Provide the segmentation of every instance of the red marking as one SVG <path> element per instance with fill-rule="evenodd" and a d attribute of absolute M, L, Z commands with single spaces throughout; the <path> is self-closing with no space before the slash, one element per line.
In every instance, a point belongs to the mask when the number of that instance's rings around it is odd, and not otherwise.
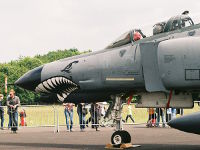
<path fill-rule="evenodd" d="M 167 106 L 165 107 L 169 108 L 170 103 L 172 96 L 172 90 L 170 90 L 168 101 Z"/>
<path fill-rule="evenodd" d="M 130 104 L 133 97 L 133 93 L 131 93 L 128 99 L 127 104 L 129 105 Z"/>
<path fill-rule="evenodd" d="M 134 41 L 140 40 L 141 38 L 141 34 L 139 32 L 135 32 L 134 35 L 133 39 L 134 37 Z"/>

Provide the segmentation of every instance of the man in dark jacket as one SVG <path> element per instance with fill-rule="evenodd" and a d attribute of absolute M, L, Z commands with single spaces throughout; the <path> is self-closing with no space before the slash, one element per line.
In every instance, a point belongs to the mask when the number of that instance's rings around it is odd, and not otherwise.
<path fill-rule="evenodd" d="M 85 117 L 87 113 L 87 108 L 85 108 L 85 104 L 83 103 L 81 103 L 77 105 L 77 111 L 79 118 L 80 130 L 83 131 L 84 131 L 85 127 Z"/>
<path fill-rule="evenodd" d="M 8 109 L 9 118 L 11 119 L 11 129 L 15 134 L 16 132 L 16 131 L 18 128 L 18 108 L 20 105 L 20 101 L 19 97 L 15 95 L 15 91 L 13 90 L 11 90 L 9 94 L 10 95 L 7 99 L 7 103 Z"/>

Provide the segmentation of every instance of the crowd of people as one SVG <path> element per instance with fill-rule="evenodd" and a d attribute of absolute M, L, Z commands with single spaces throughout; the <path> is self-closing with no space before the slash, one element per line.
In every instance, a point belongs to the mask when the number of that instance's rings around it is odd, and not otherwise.
<path fill-rule="evenodd" d="M 150 127 L 160 127 L 160 117 L 162 120 L 162 127 L 166 127 L 166 122 L 170 122 L 169 121 L 176 118 L 176 114 L 184 115 L 183 114 L 183 109 L 169 108 L 168 109 L 164 108 L 148 108 L 148 112 L 149 116 L 147 121 L 147 125 L 145 126 Z"/>
<path fill-rule="evenodd" d="M 99 120 L 103 117 L 105 116 L 106 109 L 104 105 L 101 105 L 97 103 L 93 103 L 89 105 L 90 107 L 88 108 L 88 104 L 81 103 L 76 106 L 77 108 L 77 113 L 79 117 L 79 123 L 81 132 L 82 130 L 83 132 L 85 128 L 89 126 L 88 125 L 91 121 L 91 127 L 97 131 L 99 131 L 99 124 L 100 124 Z M 162 123 L 162 127 L 166 127 L 166 122 L 167 122 L 176 117 L 176 114 L 183 114 L 183 110 L 181 109 L 171 108 L 165 109 L 167 108 L 147 108 L 149 116 L 147 122 L 147 127 L 160 127 L 160 123 L 161 125 Z M 64 112 L 66 120 L 67 131 L 72 131 L 73 123 L 73 110 L 75 106 L 74 104 L 70 103 L 63 103 L 64 108 L 65 106 Z M 129 103 L 127 103 L 127 107 L 126 113 L 126 117 L 121 120 L 125 123 L 135 123 L 135 121 L 133 113 L 133 105 L 132 105 Z M 89 112 L 89 116 L 87 120 L 86 121 L 86 116 Z M 127 120 L 131 119 L 130 120 L 130 121 Z"/>
<path fill-rule="evenodd" d="M 72 103 L 63 103 L 64 108 L 64 112 L 66 123 L 67 131 L 71 132 L 73 131 L 74 117 L 74 107 L 77 107 L 77 112 L 79 121 L 80 131 L 84 131 L 87 126 L 88 128 L 89 124 L 91 124 L 91 128 L 96 129 L 94 130 L 99 131 L 100 120 L 105 117 L 106 112 L 106 108 L 105 105 L 101 105 L 101 103 L 95 103 L 89 104 L 81 103 L 76 105 Z M 166 127 L 166 122 L 168 122 L 176 117 L 176 114 L 183 114 L 183 109 L 169 108 L 168 109 L 164 108 L 148 108 L 148 114 L 147 127 L 160 127 L 160 124 L 162 124 L 162 127 Z M 7 111 L 8 117 L 9 115 L 8 128 L 10 128 L 15 134 L 18 128 L 18 108 L 20 104 L 20 100 L 18 96 L 15 95 L 15 90 L 11 89 L 6 99 Z M 121 120 L 125 123 L 128 123 L 129 118 L 133 124 L 135 121 L 133 113 L 133 107 L 134 106 L 129 103 L 127 103 L 126 117 Z M 2 101 L 4 97 L 1 93 L 0 95 L 0 111 L 1 127 L 2 131 L 4 129 L 3 124 L 4 126 L 4 114 L 5 116 L 4 108 L 2 105 Z M 86 119 L 86 115 L 88 115 L 89 116 L 87 120 Z M 21 114 L 20 112 L 20 117 L 26 113 Z M 162 120 L 162 123 L 159 122 Z"/>
<path fill-rule="evenodd" d="M 80 130 L 83 131 L 84 131 L 85 128 L 89 126 L 88 125 L 91 121 L 92 126 L 91 127 L 97 131 L 99 131 L 99 120 L 103 117 L 105 116 L 105 107 L 100 105 L 101 104 L 96 103 L 92 103 L 90 106 L 89 111 L 85 103 L 80 103 L 76 105 L 77 109 L 77 112 L 79 119 Z M 73 124 L 73 118 L 74 108 L 76 106 L 72 103 L 63 103 L 64 108 L 64 112 L 66 121 L 67 131 L 72 132 Z M 88 113 L 88 112 L 90 113 L 90 117 L 86 120 L 86 116 Z"/>

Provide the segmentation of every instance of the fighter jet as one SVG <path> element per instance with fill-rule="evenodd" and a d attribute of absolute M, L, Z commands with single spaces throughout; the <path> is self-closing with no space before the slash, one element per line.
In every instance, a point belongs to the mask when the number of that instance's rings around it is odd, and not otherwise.
<path fill-rule="evenodd" d="M 25 89 L 44 94 L 53 94 L 57 95 L 58 100 L 62 102 L 83 103 L 106 101 L 112 99 L 113 101 L 111 109 L 115 110 L 116 116 L 117 130 L 113 135 L 111 139 L 114 144 L 130 142 L 130 135 L 126 132 L 122 130 L 121 123 L 121 111 L 122 107 L 120 105 L 125 98 L 132 94 L 140 95 L 138 102 L 138 107 L 180 107 L 193 108 L 192 92 L 200 90 L 200 24 L 195 24 L 189 16 L 187 11 L 182 14 L 171 18 L 169 20 L 156 23 L 152 31 L 153 36 L 146 36 L 141 29 L 134 29 L 127 32 L 108 45 L 105 49 L 82 55 L 72 57 L 52 62 L 36 68 L 28 72 L 15 82 L 15 84 Z"/>

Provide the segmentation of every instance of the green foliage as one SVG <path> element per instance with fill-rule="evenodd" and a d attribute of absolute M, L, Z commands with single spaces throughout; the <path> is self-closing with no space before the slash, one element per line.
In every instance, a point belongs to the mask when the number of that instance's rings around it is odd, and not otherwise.
<path fill-rule="evenodd" d="M 73 56 L 82 54 L 83 53 L 87 53 L 92 51 L 88 50 L 90 51 L 79 52 L 77 49 L 73 49 L 65 50 L 67 49 L 63 50 L 51 51 L 50 52 L 44 55 L 36 55 L 36 56 L 32 58 L 30 57 L 20 57 L 18 60 L 9 62 L 10 63 L 0 63 L 0 84 L 1 88 L 0 89 L 0 93 L 3 93 L 5 96 L 5 100 L 6 98 L 6 94 L 4 88 L 5 78 L 7 75 L 8 79 L 8 92 L 10 89 L 14 89 L 15 90 L 17 95 L 20 97 L 21 101 L 21 103 L 26 104 L 35 104 L 37 101 L 39 97 L 39 95 L 32 92 L 27 91 L 18 87 L 16 87 L 9 84 L 12 84 L 19 78 L 28 71 L 34 68 L 50 62 L 65 58 Z"/>

